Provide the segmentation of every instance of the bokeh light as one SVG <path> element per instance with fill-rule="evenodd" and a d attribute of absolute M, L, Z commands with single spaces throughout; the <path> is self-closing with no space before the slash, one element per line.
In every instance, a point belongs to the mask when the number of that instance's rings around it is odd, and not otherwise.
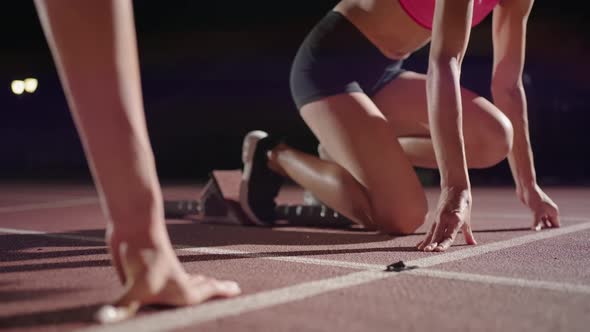
<path fill-rule="evenodd" d="M 33 93 L 37 90 L 38 86 L 38 80 L 34 78 L 26 78 L 24 81 L 24 90 L 29 93 Z"/>
<path fill-rule="evenodd" d="M 13 80 L 11 84 L 11 89 L 13 93 L 17 95 L 21 95 L 25 90 L 25 82 L 21 80 Z"/>

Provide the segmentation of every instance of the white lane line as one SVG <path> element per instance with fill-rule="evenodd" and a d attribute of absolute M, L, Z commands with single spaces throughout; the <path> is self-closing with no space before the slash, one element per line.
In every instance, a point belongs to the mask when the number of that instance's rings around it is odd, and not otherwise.
<path fill-rule="evenodd" d="M 472 217 L 471 215 L 472 220 L 481 218 L 486 219 L 503 219 L 501 220 L 508 219 L 529 219 L 532 221 L 533 216 L 529 213 L 530 214 L 500 214 L 486 213 L 482 213 L 472 212 Z"/>
<path fill-rule="evenodd" d="M 83 198 L 44 203 L 26 204 L 12 206 L 0 207 L 0 213 L 20 212 L 36 210 L 43 209 L 50 209 L 61 208 L 74 207 L 82 205 L 94 204 L 99 202 L 99 199 L 96 197 L 90 197 L 86 198 Z"/>
<path fill-rule="evenodd" d="M 498 284 L 529 288 L 539 288 L 560 291 L 567 291 L 577 293 L 590 294 L 590 286 L 561 283 L 537 281 L 522 279 L 454 272 L 426 269 L 406 271 L 409 273 L 439 278 L 479 282 L 489 284 Z M 177 249 L 201 254 L 224 255 L 234 255 L 238 258 L 259 258 L 278 261 L 355 269 L 379 271 L 384 269 L 384 265 L 351 262 L 303 257 L 285 256 L 268 256 L 264 253 L 251 253 L 242 251 L 217 248 L 199 248 L 184 246 L 175 246 Z M 0 232 L 22 234 L 41 235 L 46 237 L 104 243 L 103 238 L 62 234 L 49 234 L 42 232 L 0 228 Z M 408 265 L 426 267 L 439 264 L 432 261 L 430 257 L 405 262 Z M 506 240 L 503 246 L 502 242 L 479 246 L 485 249 L 479 252 L 490 252 L 500 250 L 513 240 Z M 558 230 L 552 230 L 541 233 L 537 233 L 527 236 L 526 243 L 539 239 L 547 238 L 544 233 L 553 233 Z M 450 258 L 451 253 L 446 253 L 444 263 L 473 256 L 464 254 Z M 578 231 L 580 228 L 568 229 L 567 233 L 552 234 L 556 236 Z M 474 251 L 476 246 L 469 249 Z M 521 239 L 518 243 L 523 243 Z"/>
<path fill-rule="evenodd" d="M 44 237 L 60 239 L 76 240 L 83 241 L 103 243 L 104 245 L 105 241 L 104 238 L 84 236 L 66 234 L 54 233 L 49 233 L 40 231 L 30 230 L 17 229 L 7 228 L 0 228 L 0 233 L 16 234 L 21 235 L 36 235 Z"/>
<path fill-rule="evenodd" d="M 499 219 L 503 220 L 508 219 L 523 219 L 530 220 L 532 224 L 533 216 L 531 213 L 511 213 L 501 214 L 482 212 L 478 212 L 472 211 L 472 215 L 471 218 L 472 220 L 481 218 L 486 219 Z M 567 220 L 590 220 L 587 215 L 581 215 L 575 216 L 577 215 L 568 214 Z"/>
<path fill-rule="evenodd" d="M 528 288 L 539 289 L 580 294 L 585 294 L 590 295 L 590 286 L 578 284 L 544 281 L 531 280 L 519 278 L 484 275 L 468 273 L 448 271 L 429 269 L 419 269 L 403 272 L 406 273 L 416 275 L 453 280 L 457 280 L 480 283 L 488 285 L 494 285 L 511 286 L 523 288 Z"/>
<path fill-rule="evenodd" d="M 174 330 L 209 321 L 237 315 L 278 305 L 302 300 L 332 291 L 355 286 L 386 278 L 394 277 L 401 274 L 395 274 L 376 271 L 361 271 L 342 276 L 308 282 L 235 298 L 205 303 L 195 307 L 188 307 L 150 315 L 111 325 L 97 326 L 85 329 L 82 331 L 95 332 L 138 331 L 149 332 Z"/>
<path fill-rule="evenodd" d="M 174 246 L 179 250 L 203 254 L 222 255 L 229 255 L 234 256 L 237 258 L 256 258 L 286 262 L 306 264 L 338 267 L 365 270 L 383 270 L 384 266 L 380 265 L 351 262 L 336 260 L 310 258 L 303 256 L 290 256 L 290 252 L 286 251 L 283 256 L 279 254 L 271 256 L 263 252 L 255 253 L 236 250 L 218 248 L 200 247 Z M 329 255 L 329 249 L 325 252 Z"/>
<path fill-rule="evenodd" d="M 555 237 L 585 230 L 590 228 L 590 222 L 586 222 L 560 228 L 547 230 L 502 241 L 479 245 L 444 253 L 435 253 L 427 257 L 417 259 L 405 262 L 406 265 L 425 267 L 446 263 L 514 247 L 541 240 Z M 238 258 L 257 258 L 297 263 L 367 270 L 381 270 L 385 267 L 380 264 L 374 264 L 353 262 L 337 260 L 319 259 L 302 256 L 290 256 L 290 252 L 286 251 L 283 255 L 278 254 L 270 256 L 263 252 L 247 252 L 238 250 L 209 247 L 193 247 L 185 245 L 174 245 L 174 248 L 179 250 L 204 254 L 221 255 L 234 255 Z M 0 228 L 0 232 L 16 234 L 26 234 L 43 236 L 53 238 L 87 241 L 105 243 L 103 238 L 83 236 L 64 234 L 55 234 L 38 231 L 7 228 Z"/>
<path fill-rule="evenodd" d="M 576 293 L 583 294 L 590 294 L 590 286 L 575 284 L 555 282 L 539 281 L 517 278 L 486 275 L 458 272 L 438 270 L 428 268 L 404 271 L 406 273 L 443 279 L 458 280 L 476 282 L 487 284 L 494 284 L 519 287 L 524 288 L 536 288 L 555 291 Z M 375 272 L 382 271 L 385 266 L 377 264 L 370 264 L 310 258 L 300 257 L 278 256 L 267 256 L 263 253 L 250 253 L 242 251 L 216 248 L 197 248 L 176 246 L 178 250 L 216 255 L 234 255 L 246 258 L 258 258 L 288 262 L 326 266 L 366 270 L 371 270 Z M 42 235 L 46 237 L 73 240 L 79 240 L 93 242 L 104 243 L 103 238 L 60 234 L 51 234 L 35 231 L 19 230 L 0 228 L 0 232 L 18 234 Z M 418 265 L 422 259 L 415 260 L 406 262 L 407 265 Z"/>
<path fill-rule="evenodd" d="M 577 293 L 590 294 L 590 286 L 539 281 L 533 281 L 521 279 L 458 273 L 436 270 L 414 270 L 401 273 L 394 273 L 368 270 L 349 274 L 342 276 L 309 282 L 230 299 L 204 303 L 196 307 L 187 307 L 142 317 L 112 325 L 95 326 L 81 330 L 87 332 L 123 332 L 136 330 L 148 332 L 175 330 L 218 319 L 234 316 L 253 311 L 302 300 L 332 291 L 360 285 L 387 278 L 392 278 L 406 274 L 410 274 L 454 280 L 458 280 L 490 284 Z"/>
<path fill-rule="evenodd" d="M 174 245 L 175 249 L 182 251 L 192 252 L 200 254 L 223 255 L 231 255 L 237 258 L 256 258 L 295 263 L 319 265 L 324 266 L 333 266 L 354 269 L 369 270 L 382 269 L 384 266 L 373 264 L 367 264 L 334 260 L 317 259 L 304 257 L 289 256 L 289 252 L 284 252 L 284 256 L 279 255 L 273 256 L 268 256 L 265 252 L 253 253 L 244 251 L 209 247 L 194 247 L 183 245 Z M 49 233 L 40 231 L 5 228 L 0 228 L 0 233 L 24 235 L 36 235 L 50 238 L 83 241 L 99 243 L 105 244 L 104 238 L 64 234 L 62 233 Z"/>
<path fill-rule="evenodd" d="M 435 253 L 426 257 L 404 262 L 407 266 L 427 267 L 464 259 L 518 246 L 537 241 L 551 238 L 576 232 L 590 229 L 590 222 L 586 222 L 560 228 L 547 230 L 502 241 L 479 245 L 444 253 Z M 289 256 L 290 252 L 284 252 L 284 256 L 279 254 L 270 256 L 263 252 L 255 253 L 237 250 L 209 247 L 192 247 L 184 245 L 175 245 L 174 248 L 183 251 L 193 252 L 202 254 L 223 255 L 234 255 L 238 258 L 256 258 L 288 262 L 306 264 L 337 267 L 364 270 L 383 270 L 386 266 L 379 264 L 371 264 L 337 260 L 321 259 L 299 256 Z M 81 236 L 64 234 L 54 234 L 36 231 L 23 230 L 4 228 L 0 228 L 0 232 L 16 234 L 27 234 L 44 236 L 54 238 L 88 241 L 104 243 L 103 239 L 96 237 Z"/>
<path fill-rule="evenodd" d="M 117 324 L 91 327 L 82 331 L 105 332 L 139 330 L 146 331 L 169 331 L 217 319 L 238 315 L 243 313 L 301 300 L 336 290 L 369 283 L 378 280 L 390 277 L 394 277 L 404 274 L 370 270 L 365 270 L 342 276 L 304 283 L 227 300 L 206 303 L 199 306 L 183 308 L 168 312 L 159 313 L 137 318 Z M 574 225 L 518 238 L 480 246 L 463 249 L 454 252 L 440 254 L 436 256 L 424 258 L 406 262 L 406 264 L 424 267 L 462 259 L 525 244 L 531 242 L 576 232 L 590 228 L 590 222 Z M 457 276 L 464 279 L 468 278 L 472 281 L 484 282 L 486 276 L 473 276 L 464 274 Z M 576 285 L 553 285 L 555 289 L 574 289 Z M 520 281 L 503 278 L 502 282 L 516 285 Z M 449 274 L 432 272 L 432 276 L 444 277 L 448 278 Z M 314 264 L 321 260 L 314 259 L 310 264 Z M 375 267 L 384 268 L 379 265 L 370 265 Z M 540 284 L 532 284 L 540 288 Z M 330 265 L 336 261 L 334 261 L 330 261 Z M 544 284 L 545 288 L 550 287 Z"/>
<path fill-rule="evenodd" d="M 427 267 L 450 262 L 514 247 L 541 240 L 555 237 L 588 229 L 590 229 L 590 222 L 587 222 L 555 229 L 546 230 L 523 236 L 497 242 L 469 247 L 465 249 L 460 249 L 455 251 L 443 253 L 434 253 L 427 257 L 417 259 L 410 261 L 406 261 L 405 264 L 410 266 Z M 383 270 L 386 266 L 379 264 L 373 264 L 352 262 L 346 261 L 289 256 L 289 252 L 285 252 L 285 255 L 268 256 L 264 252 L 258 253 L 252 253 L 235 250 L 216 248 L 199 247 L 177 246 L 178 249 L 186 251 L 218 255 L 233 255 L 246 258 L 259 258 L 297 263 L 347 268 L 367 270 Z"/>
<path fill-rule="evenodd" d="M 440 255 L 435 255 L 413 261 L 407 263 L 421 267 L 427 267 L 459 260 L 475 256 L 479 256 L 488 253 L 523 245 L 528 243 L 551 238 L 581 231 L 586 230 L 590 228 L 590 221 L 578 224 L 554 229 L 550 229 L 502 241 L 481 245 L 474 246 L 467 249 L 450 252 Z"/>

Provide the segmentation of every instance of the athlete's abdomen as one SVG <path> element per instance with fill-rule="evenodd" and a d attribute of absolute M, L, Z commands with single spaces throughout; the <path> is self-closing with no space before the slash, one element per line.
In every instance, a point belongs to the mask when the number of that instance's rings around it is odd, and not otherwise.
<path fill-rule="evenodd" d="M 397 0 L 342 0 L 334 9 L 345 16 L 378 48 L 382 51 L 384 55 L 393 59 L 403 59 L 429 42 L 431 35 L 431 31 L 416 23 L 402 8 Z"/>
<path fill-rule="evenodd" d="M 427 29 L 432 29 L 432 25 L 433 21 L 435 4 L 436 0 L 392 0 L 400 3 L 401 6 L 412 19 L 418 24 Z M 473 6 L 472 27 L 478 24 L 485 19 L 485 18 L 499 2 L 499 0 L 474 0 Z"/>

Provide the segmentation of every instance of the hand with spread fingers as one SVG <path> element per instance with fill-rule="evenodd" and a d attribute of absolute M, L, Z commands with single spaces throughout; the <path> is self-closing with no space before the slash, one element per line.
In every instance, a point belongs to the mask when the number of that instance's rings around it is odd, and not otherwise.
<path fill-rule="evenodd" d="M 432 221 L 431 227 L 424 240 L 418 243 L 417 248 L 422 251 L 431 252 L 439 252 L 446 251 L 453 243 L 459 231 L 462 231 L 465 238 L 466 243 L 470 245 L 475 245 L 476 241 L 473 235 L 470 224 L 471 206 L 471 194 L 469 190 L 442 189 L 436 210 L 429 217 Z"/>
<path fill-rule="evenodd" d="M 528 189 L 517 190 L 517 193 L 520 199 L 533 213 L 534 217 L 532 229 L 538 231 L 544 228 L 557 228 L 561 226 L 559 208 L 547 194 L 536 184 Z"/>
<path fill-rule="evenodd" d="M 148 235 L 141 235 L 123 236 L 111 228 L 107 234 L 107 238 L 114 265 L 125 288 L 123 295 L 111 306 L 106 306 L 107 310 L 100 311 L 97 319 L 104 323 L 111 323 L 132 317 L 141 307 L 154 304 L 174 306 L 183 306 L 199 304 L 213 298 L 237 296 L 241 291 L 238 284 L 232 281 L 223 281 L 199 275 L 191 275 L 186 272 L 180 263 L 169 241 L 165 236 L 165 231 L 159 232 L 154 232 L 158 238 Z"/>

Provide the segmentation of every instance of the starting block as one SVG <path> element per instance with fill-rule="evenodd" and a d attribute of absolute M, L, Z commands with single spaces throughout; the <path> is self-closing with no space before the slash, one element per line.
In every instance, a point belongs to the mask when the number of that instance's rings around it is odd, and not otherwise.
<path fill-rule="evenodd" d="M 239 201 L 239 191 L 241 176 L 241 170 L 216 170 L 210 173 L 210 179 L 203 189 L 200 200 L 186 200 L 164 201 L 165 217 L 179 219 L 197 216 L 206 221 L 244 225 L 256 225 L 246 215 L 241 208 Z M 270 226 L 295 226 L 341 228 L 348 228 L 359 225 L 323 204 L 292 204 L 290 205 L 276 205 L 276 221 Z"/>

